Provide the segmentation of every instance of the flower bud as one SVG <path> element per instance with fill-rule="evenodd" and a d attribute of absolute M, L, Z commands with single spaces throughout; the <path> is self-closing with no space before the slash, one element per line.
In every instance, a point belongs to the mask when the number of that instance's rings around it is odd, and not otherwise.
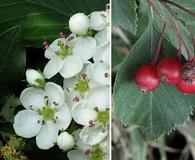
<path fill-rule="evenodd" d="M 92 12 L 91 16 L 90 17 L 89 26 L 90 24 L 90 29 L 92 29 L 98 31 L 99 31 L 105 28 L 106 26 L 106 24 L 107 26 L 109 22 L 108 17 L 109 19 L 108 14 L 108 13 L 104 11 L 99 12 L 95 11 L 97 12 Z"/>
<path fill-rule="evenodd" d="M 86 34 L 89 28 L 89 18 L 85 15 L 82 13 L 78 13 L 74 15 L 70 18 L 69 23 L 69 27 L 71 31 L 72 32 L 77 35 L 80 35 L 81 36 Z"/>
<path fill-rule="evenodd" d="M 27 82 L 31 85 L 36 86 L 41 88 L 44 87 L 45 83 L 45 80 L 42 74 L 39 72 L 33 69 L 28 69 L 26 72 L 26 78 Z"/>
<path fill-rule="evenodd" d="M 64 132 L 60 134 L 57 138 L 57 143 L 60 149 L 65 150 L 65 151 L 73 148 L 75 144 L 75 141 L 73 136 L 67 132 Z"/>

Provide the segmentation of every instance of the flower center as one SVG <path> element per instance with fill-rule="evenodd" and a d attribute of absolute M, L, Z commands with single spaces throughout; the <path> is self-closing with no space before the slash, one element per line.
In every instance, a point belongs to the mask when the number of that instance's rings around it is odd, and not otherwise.
<path fill-rule="evenodd" d="M 39 109 L 39 114 L 42 115 L 42 116 L 45 121 L 54 120 L 54 117 L 56 110 L 55 108 L 51 108 L 50 106 L 47 106 L 43 107 L 40 111 Z"/>
<path fill-rule="evenodd" d="M 105 155 L 105 154 L 98 145 L 93 149 L 95 150 L 92 150 L 91 156 L 91 160 L 103 160 Z"/>
<path fill-rule="evenodd" d="M 79 79 L 77 83 L 75 85 L 74 90 L 79 92 L 81 96 L 85 96 L 84 95 L 89 89 L 89 80 L 83 79 L 85 80 Z"/>
<path fill-rule="evenodd" d="M 102 123 L 105 127 L 108 122 L 109 122 L 110 114 L 109 116 L 109 111 L 106 111 L 102 112 L 98 112 L 97 119 L 96 121 Z"/>
<path fill-rule="evenodd" d="M 72 54 L 70 48 L 63 43 L 64 42 L 58 41 L 58 44 L 57 44 L 60 48 L 59 56 L 63 59 L 67 56 L 71 55 Z"/>

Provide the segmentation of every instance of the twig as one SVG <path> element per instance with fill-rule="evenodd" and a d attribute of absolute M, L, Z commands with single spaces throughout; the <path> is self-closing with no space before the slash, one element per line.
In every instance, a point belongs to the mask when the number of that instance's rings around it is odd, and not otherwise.
<path fill-rule="evenodd" d="M 189 14 L 195 17 L 195 13 L 179 5 L 174 2 L 167 0 L 164 1 L 176 7 Z"/>
<path fill-rule="evenodd" d="M 176 22 L 176 32 L 178 36 L 178 37 L 182 42 L 183 43 L 188 55 L 188 60 L 191 60 L 193 58 L 190 52 L 190 49 L 186 42 L 183 38 L 181 34 L 178 26 Z"/>
<path fill-rule="evenodd" d="M 159 146 L 161 145 L 155 142 L 151 142 L 153 143 L 150 143 L 150 147 L 151 146 L 155 148 L 161 148 L 161 147 L 166 151 L 172 153 L 180 153 L 181 151 L 181 150 L 173 148 L 168 146 L 163 146 L 165 147 Z"/>
<path fill-rule="evenodd" d="M 163 30 L 161 31 L 159 40 L 156 52 L 151 64 L 154 66 L 155 66 L 158 60 L 159 54 L 161 49 L 163 38 L 164 33 L 165 31 L 166 25 L 164 22 Z"/>

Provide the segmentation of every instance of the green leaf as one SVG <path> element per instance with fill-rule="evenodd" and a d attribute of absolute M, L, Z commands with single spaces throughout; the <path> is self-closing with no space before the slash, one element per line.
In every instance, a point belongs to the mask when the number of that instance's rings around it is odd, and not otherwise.
<path fill-rule="evenodd" d="M 178 48 L 178 37 L 176 31 L 175 33 L 176 26 L 176 22 L 179 27 L 179 29 L 184 40 L 185 40 L 189 47 L 190 51 L 192 55 L 194 54 L 193 50 L 193 46 L 191 38 L 186 26 L 179 21 L 175 21 L 175 19 L 171 14 L 171 13 L 160 1 L 152 0 L 151 1 L 155 6 L 156 8 L 163 17 L 163 20 L 157 14 L 153 9 L 151 13 L 149 6 L 145 0 L 141 0 L 141 4 L 145 6 L 145 14 L 148 14 L 148 16 L 152 17 L 154 22 L 154 25 L 158 32 L 161 32 L 163 27 L 164 22 L 163 21 L 164 19 L 168 24 L 168 25 L 164 35 L 167 40 L 176 48 Z M 185 58 L 188 59 L 187 52 L 183 44 L 182 43 L 181 50 L 181 51 Z M 180 9 L 179 14 L 181 11 Z"/>
<path fill-rule="evenodd" d="M 127 30 L 131 32 L 131 33 L 135 35 L 136 34 L 137 26 L 137 12 L 136 14 L 137 5 L 135 0 L 113 0 L 112 3 L 112 22 L 113 26 L 120 27 L 125 30 Z"/>
<path fill-rule="evenodd" d="M 4 140 L 8 137 L 14 136 L 15 134 L 14 127 L 13 129 L 13 124 L 11 123 L 3 123 L 5 124 L 1 124 L 0 127 L 0 133 Z"/>
<path fill-rule="evenodd" d="M 1 117 L 7 122 L 13 122 L 14 118 L 14 114 L 17 106 L 19 106 L 21 104 L 19 99 L 13 95 L 12 95 L 3 106 L 1 111 L 0 113 L 0 117 Z"/>
<path fill-rule="evenodd" d="M 127 54 L 126 55 L 126 51 L 127 53 L 130 47 L 121 40 L 121 38 L 117 36 L 118 37 L 114 37 L 113 35 L 112 40 L 112 70 L 113 70 L 119 67 L 122 61 L 123 61 Z"/>
<path fill-rule="evenodd" d="M 0 101 L 5 101 L 9 96 L 13 95 L 19 84 L 24 75 L 26 59 L 25 48 L 22 42 L 21 37 L 21 28 L 18 26 L 12 28 L 1 33 L 0 34 L 0 49 L 1 47 L 0 54 Z"/>
<path fill-rule="evenodd" d="M 192 111 L 192 108 L 194 104 L 194 95 L 184 95 L 178 92 L 175 86 L 169 86 L 161 83 L 158 89 L 152 92 L 145 94 L 142 93 L 138 90 L 134 80 L 135 73 L 138 68 L 144 64 L 151 63 L 151 57 L 155 51 L 158 43 L 159 36 L 158 32 L 154 28 L 151 22 L 148 27 L 144 33 L 136 43 L 131 50 L 128 56 L 122 64 L 117 76 L 115 83 L 114 90 L 114 97 L 115 113 L 116 117 L 122 124 L 126 125 L 131 124 L 139 126 L 141 130 L 144 134 L 148 140 L 153 140 L 158 138 L 165 133 L 169 132 L 177 125 L 183 124 L 188 118 L 188 117 Z M 168 50 L 164 50 L 164 53 L 168 53 Z M 166 49 L 166 47 L 163 48 Z"/>
<path fill-rule="evenodd" d="M 51 0 L 1 0 L 0 5 L 1 10 L 0 23 L 0 30 L 4 30 L 8 28 L 12 27 L 16 25 L 21 25 L 23 30 L 23 36 L 25 41 L 27 45 L 32 46 L 36 46 L 41 47 L 44 40 L 51 41 L 58 37 L 60 32 L 65 32 L 66 35 L 70 33 L 68 29 L 68 22 L 71 15 L 78 12 L 83 12 L 88 15 L 91 11 L 98 10 L 105 10 L 108 0 L 100 0 L 102 1 L 96 0 L 59 0 L 55 1 Z"/>

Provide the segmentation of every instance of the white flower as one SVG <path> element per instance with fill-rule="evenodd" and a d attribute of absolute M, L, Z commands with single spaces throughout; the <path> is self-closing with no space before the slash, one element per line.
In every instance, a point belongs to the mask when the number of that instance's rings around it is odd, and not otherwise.
<path fill-rule="evenodd" d="M 90 160 L 90 157 L 89 157 L 81 151 L 77 150 L 72 150 L 68 152 L 67 155 L 69 160 Z"/>
<path fill-rule="evenodd" d="M 96 48 L 96 42 L 93 38 L 89 37 L 79 37 L 78 39 L 74 36 L 76 35 L 71 35 L 67 38 L 59 38 L 54 41 L 46 50 L 45 53 L 45 57 L 50 59 L 48 63 L 46 65 L 43 72 L 46 78 L 50 78 L 57 74 L 58 72 L 65 78 L 69 78 L 73 77 L 79 73 L 82 69 L 83 68 L 83 64 L 95 54 Z"/>
<path fill-rule="evenodd" d="M 77 130 L 73 132 L 73 135 L 75 139 L 75 145 L 78 150 L 81 150 L 85 152 L 91 149 L 91 146 L 85 143 L 84 142 L 82 138 L 81 140 L 80 134 L 82 130 L 83 129 L 77 129 Z"/>
<path fill-rule="evenodd" d="M 36 86 L 41 88 L 44 87 L 45 83 L 45 80 L 42 74 L 39 72 L 33 69 L 27 69 L 26 72 L 26 78 L 27 82 L 31 85 Z"/>
<path fill-rule="evenodd" d="M 108 12 L 104 11 L 94 11 L 96 12 L 92 12 L 90 16 L 90 19 L 89 23 L 90 29 L 92 29 L 98 31 L 103 29 L 107 26 L 109 25 L 109 16 Z"/>
<path fill-rule="evenodd" d="M 74 137 L 70 134 L 67 132 L 62 132 L 57 138 L 57 143 L 60 149 L 65 150 L 65 151 L 68 150 L 72 149 L 74 147 L 75 143 Z"/>
<path fill-rule="evenodd" d="M 91 57 L 95 54 L 96 48 L 96 40 L 93 38 L 88 36 L 86 37 L 80 37 L 75 41 L 72 51 L 74 55 L 78 55 L 78 56 L 82 57 L 82 58 L 84 61 L 85 62 L 91 58 L 93 58 Z"/>
<path fill-rule="evenodd" d="M 81 125 L 85 125 L 86 126 L 90 125 L 90 122 L 92 122 L 96 120 L 98 115 L 96 110 L 93 108 L 87 107 L 86 104 L 88 102 L 84 101 L 82 101 L 76 104 L 76 105 L 72 107 L 72 115 L 75 122 Z"/>
<path fill-rule="evenodd" d="M 93 122 L 96 121 L 101 123 L 105 125 L 109 120 L 109 87 L 105 86 L 103 87 L 99 87 L 92 89 L 86 97 L 84 101 L 81 101 L 81 102 L 74 105 L 71 110 L 72 116 L 75 122 L 81 125 L 88 126 L 93 126 Z"/>
<path fill-rule="evenodd" d="M 109 65 L 106 64 L 102 62 L 103 63 L 98 62 L 96 63 L 94 63 L 88 67 L 88 72 L 90 79 L 91 80 L 95 82 L 98 86 L 109 85 L 110 83 L 110 76 Z"/>
<path fill-rule="evenodd" d="M 85 15 L 82 13 L 78 13 L 74 15 L 70 18 L 69 23 L 69 27 L 71 31 L 72 32 L 77 35 L 83 36 L 81 35 L 86 35 L 87 32 L 89 28 L 89 18 Z"/>
<path fill-rule="evenodd" d="M 104 160 L 109 160 L 107 159 L 109 156 L 109 151 L 108 147 L 110 146 L 106 146 L 104 145 L 109 145 L 108 138 L 108 127 L 107 129 L 101 125 L 97 125 L 97 127 L 91 128 L 84 127 L 83 129 L 79 129 L 74 132 L 73 133 L 76 143 L 76 149 L 78 150 L 73 150 L 68 152 L 68 156 L 69 160 L 77 160 L 81 158 L 82 159 L 92 159 L 96 157 L 97 158 Z"/>
<path fill-rule="evenodd" d="M 18 112 L 14 119 L 14 123 L 13 126 L 16 133 L 18 135 L 25 138 L 30 138 L 36 136 L 36 141 L 39 148 L 44 149 L 48 149 L 54 146 L 58 136 L 58 131 L 67 129 L 70 124 L 72 119 L 71 114 L 69 108 L 65 103 L 65 98 L 64 93 L 61 87 L 54 83 L 50 82 L 45 84 L 44 90 L 36 88 L 31 87 L 27 88 L 22 92 L 20 96 L 20 100 L 22 104 L 26 109 Z"/>
<path fill-rule="evenodd" d="M 106 28 L 96 33 L 94 37 L 97 43 L 97 47 L 98 46 L 104 45 L 110 42 L 110 27 L 106 27 Z"/>
<path fill-rule="evenodd" d="M 82 129 L 80 133 L 80 137 L 83 141 L 86 144 L 92 146 L 96 145 L 103 141 L 107 136 L 108 135 L 108 131 L 107 127 L 104 126 L 104 125 L 97 123 L 98 124 L 94 124 L 94 126 L 86 126 Z"/>
<path fill-rule="evenodd" d="M 66 38 L 68 39 L 63 38 L 59 38 L 54 41 L 46 50 L 45 53 L 45 57 L 51 60 L 47 63 L 44 69 L 43 73 L 47 79 L 49 79 L 51 78 L 59 72 L 64 78 L 68 78 L 72 77 L 77 74 L 81 71 L 83 66 L 83 62 L 82 58 L 76 55 L 73 55 L 71 51 L 72 43 L 73 42 L 69 43 L 70 37 Z M 72 35 L 73 39 L 75 39 L 74 35 L 73 37 Z"/>
<path fill-rule="evenodd" d="M 72 78 L 66 79 L 64 79 L 64 91 L 67 98 L 67 102 L 70 107 L 74 106 L 77 103 L 84 99 L 86 96 L 90 91 L 92 89 L 97 86 L 96 82 L 90 79 L 88 72 L 88 67 L 93 64 L 90 62 L 86 62 L 82 70 L 79 74 Z"/>
<path fill-rule="evenodd" d="M 85 100 L 87 101 L 86 107 L 87 106 L 93 108 L 99 109 L 97 110 L 99 111 L 105 111 L 110 108 L 110 100 L 109 102 L 110 96 L 110 90 L 108 86 L 100 86 L 102 87 L 97 87 L 91 90 L 87 96 Z"/>

